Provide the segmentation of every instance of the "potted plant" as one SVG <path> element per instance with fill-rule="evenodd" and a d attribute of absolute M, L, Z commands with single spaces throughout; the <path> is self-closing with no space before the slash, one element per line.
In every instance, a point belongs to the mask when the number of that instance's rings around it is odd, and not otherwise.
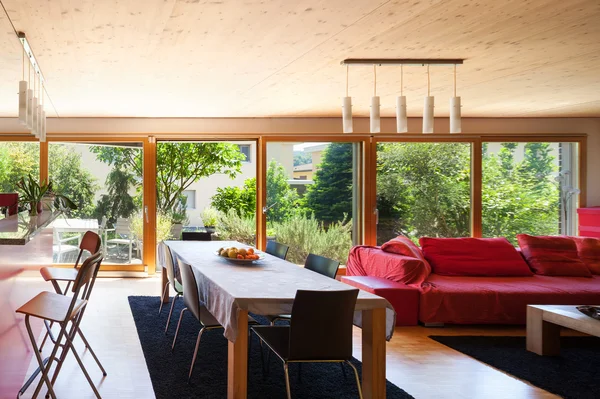
<path fill-rule="evenodd" d="M 171 231 L 171 235 L 177 240 L 181 239 L 181 234 L 183 227 L 183 225 L 189 223 L 186 208 L 186 198 L 184 195 L 170 213 L 171 222 L 172 224 Z"/>
<path fill-rule="evenodd" d="M 207 207 L 202 211 L 201 215 L 201 219 L 205 228 L 207 232 L 211 233 L 215 233 L 215 228 L 217 224 L 219 213 L 217 210 L 211 207 Z"/>
<path fill-rule="evenodd" d="M 53 191 L 52 182 L 47 182 L 43 181 L 39 183 L 29 174 L 27 178 L 23 177 L 17 182 L 17 186 L 20 190 L 19 202 L 29 205 L 29 211 L 31 216 L 35 216 L 42 211 L 42 200 L 45 198 L 51 198 L 54 207 L 59 210 L 70 209 L 77 209 L 77 207 L 70 199 L 63 195 L 57 193 Z"/>

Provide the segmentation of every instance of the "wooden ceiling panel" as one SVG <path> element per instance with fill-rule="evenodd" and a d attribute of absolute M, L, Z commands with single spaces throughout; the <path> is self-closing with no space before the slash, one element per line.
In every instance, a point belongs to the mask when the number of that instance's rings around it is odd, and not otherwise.
<path fill-rule="evenodd" d="M 600 3 L 596 0 L 514 0 L 491 2 L 472 0 L 319 0 L 218 0 L 57 0 L 3 0 L 17 29 L 25 31 L 41 63 L 48 82 L 48 90 L 60 116 L 219 117 L 304 116 L 337 116 L 340 112 L 340 98 L 345 92 L 345 68 L 338 63 L 344 58 L 466 58 L 465 64 L 458 67 L 458 93 L 463 99 L 463 116 L 600 116 L 600 79 L 597 73 L 600 66 Z M 16 116 L 16 90 L 21 71 L 21 52 L 6 17 L 0 15 L 0 64 L 0 116 Z M 350 72 L 350 94 L 353 98 L 355 116 L 368 115 L 370 97 L 374 91 L 372 67 L 351 67 Z M 423 97 L 426 93 L 426 67 L 406 66 L 403 86 L 410 116 L 421 116 Z M 394 115 L 394 98 L 400 90 L 399 67 L 382 67 L 378 69 L 378 88 L 384 117 Z M 453 83 L 452 67 L 431 67 L 431 94 L 436 96 L 436 115 L 446 116 Z"/>

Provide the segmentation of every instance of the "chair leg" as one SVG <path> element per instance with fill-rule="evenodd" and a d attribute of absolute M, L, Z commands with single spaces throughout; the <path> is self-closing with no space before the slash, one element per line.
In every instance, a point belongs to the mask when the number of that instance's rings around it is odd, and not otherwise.
<path fill-rule="evenodd" d="M 38 362 L 42 375 L 34 396 L 35 397 L 39 391 L 43 382 L 45 382 L 48 388 L 48 393 L 53 399 L 57 398 L 50 380 L 49 373 L 48 375 L 51 365 L 51 363 L 56 353 L 58 345 L 55 347 L 45 367 L 39 351 L 36 345 L 36 339 L 32 331 L 29 319 L 30 315 L 26 315 L 25 320 L 26 327 L 31 343 L 34 348 L 34 353 Z M 62 337 L 62 331 L 61 333 L 61 339 Z"/>
<path fill-rule="evenodd" d="M 346 365 L 347 363 L 353 369 L 356 380 L 358 390 L 360 399 L 363 399 L 363 397 L 361 385 L 360 380 L 357 369 L 356 368 L 350 361 L 346 361 Z"/>
<path fill-rule="evenodd" d="M 169 290 L 170 283 L 171 282 L 167 281 L 164 288 L 162 297 L 160 299 L 161 303 L 159 309 L 159 314 L 161 313 L 163 305 L 164 305 L 163 299 L 166 295 L 168 288 Z"/>
<path fill-rule="evenodd" d="M 176 300 L 179 296 L 179 293 L 177 293 L 174 297 L 171 305 L 170 310 L 167 321 L 165 329 L 165 336 L 167 333 L 168 329 L 170 322 L 170 321 L 174 307 Z"/>
<path fill-rule="evenodd" d="M 286 385 L 287 399 L 291 399 L 291 393 L 289 377 L 288 364 L 287 362 L 284 362 L 284 369 L 285 379 Z"/>
<path fill-rule="evenodd" d="M 188 385 L 190 382 L 191 378 L 195 364 L 196 359 L 198 351 L 201 338 L 202 335 L 206 327 L 202 327 L 199 332 L 198 335 L 196 344 L 189 373 L 188 378 Z"/>
<path fill-rule="evenodd" d="M 339 363 L 340 365 L 340 367 L 342 371 L 344 379 L 346 380 L 347 378 L 346 372 L 344 367 L 344 363 L 343 362 Z"/>
<path fill-rule="evenodd" d="M 180 315 L 176 330 L 176 331 L 172 345 L 172 351 L 174 350 L 174 346 L 175 346 L 178 335 L 179 330 L 183 315 L 187 308 L 184 308 L 180 313 Z"/>
<path fill-rule="evenodd" d="M 107 376 L 107 372 L 106 371 L 101 363 L 93 350 L 89 344 L 82 331 L 79 327 L 77 330 L 77 332 L 84 343 L 87 350 L 88 349 L 89 350 L 92 356 L 103 374 L 103 376 Z"/>

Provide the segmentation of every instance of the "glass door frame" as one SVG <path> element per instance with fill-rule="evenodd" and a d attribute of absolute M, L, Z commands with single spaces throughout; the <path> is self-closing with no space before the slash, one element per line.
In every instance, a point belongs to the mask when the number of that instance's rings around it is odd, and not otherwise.
<path fill-rule="evenodd" d="M 143 229 L 144 244 L 142 254 L 142 264 L 129 264 L 101 265 L 100 271 L 133 272 L 147 272 L 149 275 L 154 274 L 154 266 L 156 259 L 155 251 L 150 251 L 150 244 L 155 241 L 155 215 L 151 201 L 152 195 L 149 190 L 155 185 L 155 177 L 148 174 L 151 172 L 152 165 L 155 165 L 155 150 L 152 158 L 152 142 L 153 138 L 150 136 L 104 136 L 86 135 L 85 137 L 69 135 L 62 136 L 58 135 L 53 135 L 52 137 L 48 137 L 46 142 L 40 142 L 40 179 L 48 179 L 49 175 L 49 161 L 48 152 L 50 143 L 84 144 L 89 143 L 137 143 L 141 144 L 143 160 L 143 201 L 142 206 L 144 218 Z M 52 264 L 53 267 L 72 267 L 72 264 Z"/>
<path fill-rule="evenodd" d="M 550 134 L 546 133 L 534 134 L 484 134 L 462 133 L 460 134 L 439 134 L 415 135 L 411 134 L 379 135 L 373 135 L 370 144 L 370 151 L 365 178 L 367 182 L 365 189 L 365 211 L 371 208 L 372 212 L 365 212 L 365 244 L 375 246 L 377 243 L 377 144 L 389 142 L 408 143 L 417 143 L 421 142 L 436 143 L 450 142 L 471 144 L 471 237 L 482 237 L 482 144 L 486 142 L 565 142 L 578 143 L 579 153 L 579 187 L 581 191 L 579 196 L 578 207 L 586 207 L 587 183 L 587 134 Z"/>

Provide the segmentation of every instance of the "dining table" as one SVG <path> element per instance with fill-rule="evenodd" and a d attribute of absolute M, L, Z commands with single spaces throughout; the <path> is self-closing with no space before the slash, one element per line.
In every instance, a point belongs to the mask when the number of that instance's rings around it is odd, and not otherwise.
<path fill-rule="evenodd" d="M 262 259 L 251 264 L 234 263 L 218 255 L 218 250 L 223 247 L 249 248 L 249 246 L 235 241 L 164 241 L 171 251 L 175 266 L 178 259 L 192 266 L 199 290 L 199 299 L 224 328 L 224 335 L 228 341 L 228 398 L 242 399 L 247 397 L 248 354 L 248 313 L 260 315 L 290 314 L 297 290 L 351 290 L 356 288 L 319 274 L 292 263 L 268 254 L 260 252 Z M 354 324 L 362 328 L 362 385 L 363 397 L 367 399 L 382 399 L 386 397 L 386 341 L 392 338 L 395 322 L 395 311 L 386 299 L 361 290 L 356 301 Z M 160 251 L 159 260 L 165 255 Z M 163 284 L 167 273 L 163 272 Z M 169 301 L 168 294 L 162 300 Z"/>

